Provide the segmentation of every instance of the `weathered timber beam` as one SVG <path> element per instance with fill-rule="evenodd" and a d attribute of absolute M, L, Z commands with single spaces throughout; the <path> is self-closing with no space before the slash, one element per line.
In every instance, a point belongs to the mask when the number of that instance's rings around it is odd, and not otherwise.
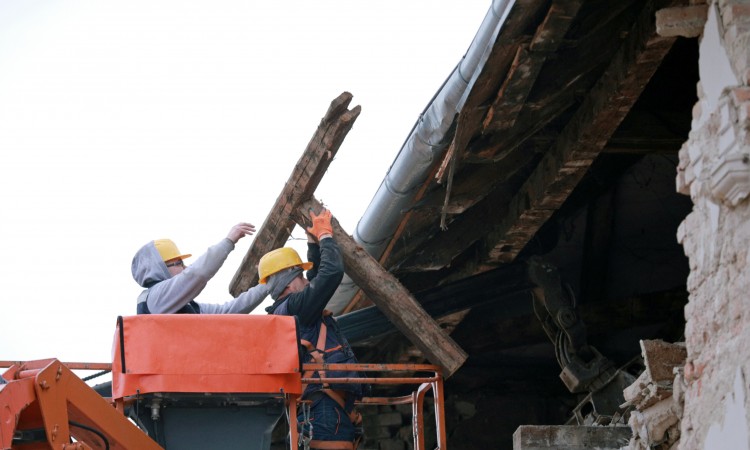
<path fill-rule="evenodd" d="M 442 182 L 446 175 L 449 164 L 454 165 L 460 158 L 469 141 L 481 128 L 482 118 L 487 115 L 487 109 L 485 105 L 497 96 L 498 85 L 500 81 L 511 76 L 505 72 L 514 71 L 514 58 L 518 59 L 519 47 L 527 47 L 529 42 L 532 38 L 525 34 L 525 30 L 529 27 L 538 10 L 544 7 L 545 2 L 538 0 L 522 0 L 516 2 L 509 15 L 505 20 L 498 36 L 478 77 L 473 84 L 466 100 L 457 119 L 456 132 L 448 150 L 445 155 L 437 172 L 436 178 Z"/>
<path fill-rule="evenodd" d="M 568 197 L 629 111 L 664 58 L 676 39 L 661 37 L 655 34 L 654 14 L 657 6 L 651 0 L 645 6 L 633 26 L 629 35 L 596 85 L 590 92 L 565 128 L 556 142 L 511 202 L 509 211 L 504 220 L 485 240 L 486 262 L 495 263 L 512 261 L 539 229 Z"/>
<path fill-rule="evenodd" d="M 334 217 L 332 225 L 335 238 L 341 250 L 347 274 L 368 297 L 409 340 L 420 350 L 429 361 L 441 367 L 446 378 L 450 376 L 462 366 L 468 356 L 439 326 L 431 316 L 422 308 L 409 291 L 405 289 L 393 275 L 389 273 L 344 230 Z M 308 210 L 320 211 L 322 207 L 318 201 L 312 198 L 300 204 L 292 213 L 293 219 L 301 226 L 309 226 Z"/>
<path fill-rule="evenodd" d="M 486 105 L 494 96 L 511 63 L 520 42 L 527 42 L 531 39 L 524 34 L 540 10 L 548 3 L 544 0 L 517 0 L 504 22 L 493 46 L 479 75 L 473 83 L 465 103 L 456 120 L 456 131 L 448 150 L 431 175 L 427 178 L 419 189 L 414 202 L 421 202 L 422 197 L 435 182 L 435 178 L 443 180 L 457 148 L 465 148 L 467 140 L 480 128 L 473 123 L 481 123 L 481 118 L 485 115 Z M 379 261 L 384 263 L 390 260 L 392 251 L 413 218 L 412 210 L 408 210 Z M 359 296 L 358 294 L 345 310 L 353 310 L 354 303 Z M 449 197 L 446 211 L 453 209 Z M 446 196 L 442 196 L 438 203 L 443 204 Z"/>
<path fill-rule="evenodd" d="M 552 3 L 541 25 L 537 30 L 531 43 L 531 50 L 534 52 L 553 52 L 558 49 L 569 29 L 571 24 L 577 15 L 584 0 L 560 0 Z"/>
<path fill-rule="evenodd" d="M 436 231 L 437 235 L 418 246 L 408 249 L 403 254 L 405 258 L 390 268 L 400 274 L 411 272 L 428 271 L 434 271 L 450 266 L 454 259 L 488 232 L 494 217 L 499 217 L 506 211 L 504 207 L 511 196 L 501 187 L 494 189 L 464 214 L 460 215 L 451 222 L 446 230 Z"/>
<path fill-rule="evenodd" d="M 312 196 L 314 192 L 361 110 L 360 106 L 356 106 L 350 110 L 348 107 L 352 99 L 352 94 L 345 92 L 332 101 L 326 113 L 294 168 L 289 178 L 266 219 L 255 236 L 253 242 L 231 282 L 228 291 L 235 297 L 257 283 L 258 279 L 257 266 L 260 259 L 267 252 L 285 245 L 295 225 L 290 215 L 298 204 Z"/>
<path fill-rule="evenodd" d="M 532 283 L 528 278 L 525 263 L 513 263 L 468 279 L 460 280 L 449 285 L 436 287 L 414 294 L 421 307 L 432 317 L 437 319 L 453 313 L 488 304 L 503 303 L 502 311 L 508 314 L 520 305 L 523 305 L 523 314 L 528 313 L 526 303 L 530 304 Z M 372 306 L 342 315 L 337 318 L 339 326 L 350 342 L 355 343 L 374 338 L 393 331 L 394 326 L 379 308 Z"/>
<path fill-rule="evenodd" d="M 466 155 L 468 160 L 479 162 L 485 160 L 502 161 L 506 155 L 567 111 L 571 107 L 579 105 L 583 92 L 588 91 L 595 80 L 590 76 L 603 70 L 615 50 L 610 50 L 614 43 L 620 42 L 630 29 L 620 17 L 625 9 L 632 7 L 632 1 L 614 2 L 605 9 L 602 16 L 597 15 L 597 20 L 594 25 L 582 17 L 583 24 L 578 24 L 579 32 L 581 27 L 586 30 L 586 34 L 575 38 L 555 53 L 554 60 L 547 59 L 543 70 L 538 75 L 532 91 L 518 114 L 515 127 L 499 133 L 485 133 L 482 138 L 473 139 Z"/>
<path fill-rule="evenodd" d="M 533 53 L 525 46 L 519 46 L 509 73 L 499 91 L 496 99 L 488 110 L 483 123 L 483 129 L 485 133 L 492 133 L 512 128 L 515 124 L 516 120 L 533 85 L 546 58 L 543 54 Z"/>
<path fill-rule="evenodd" d="M 564 0 L 553 5 L 548 12 L 542 24 L 538 27 L 530 45 L 523 44 L 519 45 L 508 72 L 492 106 L 488 111 L 476 106 L 481 99 L 478 93 L 473 92 L 459 114 L 456 132 L 436 178 L 442 181 L 447 169 L 446 191 L 441 216 L 441 228 L 445 230 L 451 203 L 451 193 L 456 167 L 463 157 L 471 138 L 476 133 L 483 116 L 484 132 L 495 131 L 512 127 L 516 120 L 546 58 L 547 51 L 552 52 L 557 48 L 580 7 L 580 0 Z M 534 1 L 525 6 L 535 9 L 539 7 Z M 502 112 L 502 116 L 497 120 L 492 120 L 496 112 Z M 487 129 L 488 122 L 493 124 L 492 130 Z M 476 92 L 483 91 L 479 88 Z M 530 48 L 536 51 L 531 52 Z"/>
<path fill-rule="evenodd" d="M 548 55 L 557 50 L 579 10 L 582 0 L 555 2 L 550 7 L 544 20 L 537 30 L 529 46 L 519 46 L 517 53 L 508 74 L 483 122 L 483 134 L 509 129 L 513 127 Z"/>
<path fill-rule="evenodd" d="M 411 223 L 408 232 L 410 239 L 402 241 L 388 261 L 387 268 L 398 274 L 408 272 L 431 271 L 442 269 L 451 265 L 455 257 L 462 253 L 470 246 L 489 232 L 494 217 L 499 217 L 512 194 L 504 183 L 524 170 L 538 155 L 530 149 L 520 148 L 506 158 L 507 164 L 492 164 L 476 165 L 470 168 L 464 167 L 462 172 L 454 180 L 454 186 L 448 211 L 452 218 L 445 230 L 438 229 L 435 223 L 431 221 L 423 224 Z M 415 205 L 414 209 L 427 208 L 435 208 L 435 204 L 443 200 L 444 192 L 436 189 L 429 193 L 420 204 Z M 439 239 L 430 238 L 439 234 Z"/>

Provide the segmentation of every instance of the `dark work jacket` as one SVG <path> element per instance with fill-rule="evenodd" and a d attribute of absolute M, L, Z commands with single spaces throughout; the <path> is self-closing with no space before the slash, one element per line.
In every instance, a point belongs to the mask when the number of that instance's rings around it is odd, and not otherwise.
<path fill-rule="evenodd" d="M 356 358 L 347 340 L 340 330 L 336 321 L 331 315 L 323 316 L 323 311 L 343 278 L 344 268 L 340 250 L 333 238 L 324 238 L 319 245 L 308 243 L 308 260 L 315 265 L 306 273 L 310 283 L 301 292 L 292 293 L 278 300 L 266 310 L 271 314 L 296 316 L 300 324 L 300 337 L 316 346 L 320 332 L 321 324 L 325 321 L 327 328 L 325 350 L 341 345 L 341 349 L 324 354 L 324 363 L 357 363 Z M 332 389 L 350 392 L 358 399 L 362 397 L 362 384 L 331 384 Z M 360 377 L 359 372 L 327 371 L 327 377 L 337 377 L 356 378 Z M 309 384 L 303 394 L 305 398 L 322 387 L 320 384 Z M 304 362 L 312 362 L 312 356 L 308 352 L 304 358 Z M 314 377 L 319 379 L 319 374 L 315 372 Z"/>

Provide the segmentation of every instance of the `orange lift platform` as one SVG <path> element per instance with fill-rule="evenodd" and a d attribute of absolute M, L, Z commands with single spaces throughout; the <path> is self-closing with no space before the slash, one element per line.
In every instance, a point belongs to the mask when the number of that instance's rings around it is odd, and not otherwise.
<path fill-rule="evenodd" d="M 262 315 L 142 315 L 118 318 L 110 364 L 86 363 L 65 363 L 52 359 L 24 362 L 0 361 L 0 367 L 9 367 L 0 378 L 0 449 L 128 449 L 139 450 L 160 449 L 183 450 L 214 448 L 264 450 L 271 447 L 271 433 L 283 417 L 288 426 L 287 446 L 291 449 L 306 448 L 307 440 L 298 434 L 297 416 L 303 384 L 322 383 L 356 383 L 409 386 L 408 395 L 365 397 L 358 403 L 367 424 L 368 405 L 412 405 L 414 450 L 425 450 L 424 421 L 427 397 L 430 393 L 434 410 L 437 449 L 446 449 L 443 382 L 439 367 L 425 364 L 302 364 L 301 348 L 295 317 Z M 92 388 L 72 370 L 111 371 L 112 381 Z M 361 372 L 361 378 L 306 378 L 304 374 L 316 370 L 345 370 Z"/>

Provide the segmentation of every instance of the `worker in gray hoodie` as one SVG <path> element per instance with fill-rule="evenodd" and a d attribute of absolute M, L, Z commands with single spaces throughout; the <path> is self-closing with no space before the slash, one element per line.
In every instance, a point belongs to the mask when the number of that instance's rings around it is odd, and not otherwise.
<path fill-rule="evenodd" d="M 216 314 L 248 313 L 258 306 L 268 294 L 268 286 L 260 283 L 224 304 L 199 303 L 194 300 L 205 287 L 210 279 L 216 274 L 237 242 L 246 235 L 252 235 L 255 231 L 254 225 L 242 222 L 232 227 L 226 238 L 211 247 L 190 266 L 185 266 L 183 260 L 192 254 L 182 254 L 170 239 L 162 239 L 151 241 L 139 249 L 132 261 L 131 270 L 134 280 L 145 289 L 139 296 L 137 302 L 137 314 L 169 314 L 173 313 Z"/>

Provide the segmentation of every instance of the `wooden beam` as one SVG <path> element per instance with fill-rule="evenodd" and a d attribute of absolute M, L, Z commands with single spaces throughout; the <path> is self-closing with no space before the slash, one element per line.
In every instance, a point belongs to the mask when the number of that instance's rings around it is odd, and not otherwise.
<path fill-rule="evenodd" d="M 570 194 L 594 159 L 580 161 L 578 152 L 588 147 L 593 149 L 591 156 L 608 151 L 604 144 L 633 104 L 671 46 L 672 40 L 657 37 L 653 29 L 653 15 L 643 11 L 638 25 L 632 26 L 624 45 L 613 57 L 609 67 L 562 133 L 549 152 L 514 197 L 508 195 L 507 187 L 500 182 L 469 210 L 455 218 L 446 231 L 440 232 L 440 239 L 433 239 L 424 244 L 413 244 L 407 251 L 399 252 L 400 258 L 389 261 L 398 273 L 441 269 L 453 265 L 453 273 L 444 279 L 443 283 L 486 270 L 498 263 L 512 260 L 528 241 Z M 484 240 L 485 254 L 474 264 L 457 264 L 454 259 L 478 240 Z M 507 259 L 487 258 L 488 249 L 498 253 Z M 521 167 L 521 162 L 514 162 L 502 166 Z M 526 151 L 510 153 L 514 155 L 530 153 Z M 643 30 L 649 22 L 652 27 Z M 554 204 L 550 198 L 557 195 Z"/>
<path fill-rule="evenodd" d="M 388 319 L 417 347 L 430 362 L 441 367 L 446 378 L 450 376 L 462 366 L 468 356 L 440 327 L 430 315 L 425 311 L 411 294 L 393 275 L 389 273 L 344 230 L 334 217 L 332 225 L 335 238 L 342 252 L 346 273 L 379 308 Z M 310 225 L 308 213 L 310 209 L 320 212 L 322 205 L 312 197 L 292 212 L 293 219 L 301 226 L 305 227 Z"/>
<path fill-rule="evenodd" d="M 504 314 L 509 314 L 520 307 L 524 315 L 530 313 L 531 297 L 530 290 L 535 285 L 528 279 L 526 263 L 513 263 L 468 279 L 458 281 L 446 286 L 438 286 L 413 294 L 421 306 L 432 318 L 439 319 L 445 316 L 480 306 L 502 304 L 500 308 Z M 395 331 L 393 325 L 378 307 L 371 306 L 337 317 L 339 326 L 352 344 L 357 343 Z"/>
<path fill-rule="evenodd" d="M 292 211 L 303 201 L 311 197 L 361 110 L 360 106 L 356 106 L 349 111 L 348 107 L 352 99 L 352 94 L 345 92 L 332 101 L 326 113 L 312 137 L 270 212 L 255 237 L 252 244 L 229 285 L 229 292 L 235 297 L 257 283 L 258 279 L 257 266 L 260 259 L 267 252 L 285 245 L 295 225 L 291 217 Z"/>
<path fill-rule="evenodd" d="M 582 0 L 557 1 L 551 5 L 544 20 L 538 28 L 529 46 L 520 45 L 508 74 L 483 122 L 483 134 L 509 129 L 514 126 L 528 96 L 538 77 L 539 73 L 549 54 L 556 52 L 581 6 Z"/>
<path fill-rule="evenodd" d="M 456 257 L 487 233 L 495 217 L 500 217 L 506 210 L 504 206 L 511 197 L 508 192 L 499 187 L 494 189 L 486 196 L 473 206 L 471 211 L 458 216 L 449 226 L 447 230 L 436 231 L 439 235 L 420 244 L 403 252 L 404 259 L 393 266 L 388 267 L 400 274 L 411 272 L 434 271 L 450 266 Z"/>
<path fill-rule="evenodd" d="M 535 82 L 548 54 L 555 52 L 567 32 L 581 5 L 581 0 L 564 0 L 551 5 L 542 23 L 537 29 L 530 44 L 520 44 L 503 83 L 496 95 L 496 99 L 489 109 L 479 108 L 466 104 L 459 114 L 457 130 L 437 176 L 442 184 L 444 170 L 450 165 L 445 198 L 441 221 L 441 228 L 446 229 L 446 217 L 449 208 L 452 180 L 457 163 L 463 158 L 466 147 L 477 130 L 473 124 L 480 124 L 480 117 L 484 116 L 482 134 L 491 133 L 512 128 Z M 477 101 L 477 95 L 473 95 L 473 99 Z"/>
<path fill-rule="evenodd" d="M 621 17 L 623 10 L 632 6 L 632 2 L 615 2 L 597 15 L 597 23 L 588 23 L 585 17 L 580 18 L 585 24 L 578 24 L 576 35 L 583 29 L 587 32 L 584 36 L 577 36 L 562 48 L 558 44 L 558 51 L 544 61 L 544 70 L 538 73 L 534 81 L 532 91 L 519 112 L 513 128 L 504 130 L 500 133 L 490 133 L 488 128 L 481 137 L 473 139 L 466 153 L 466 160 L 477 162 L 484 160 L 501 161 L 511 152 L 568 111 L 572 107 L 577 107 L 580 103 L 580 99 L 595 81 L 592 77 L 604 68 L 616 50 L 610 50 L 615 43 L 619 43 L 631 28 L 624 22 L 631 22 Z M 543 25 L 538 28 L 533 41 L 538 41 L 552 25 Z M 557 14 L 561 20 L 566 21 L 565 15 L 550 10 L 547 17 L 554 23 L 551 14 Z M 500 119 L 510 111 L 500 111 Z"/>
<path fill-rule="evenodd" d="M 512 261 L 539 229 L 568 197 L 629 111 L 668 52 L 676 38 L 659 37 L 655 31 L 654 14 L 657 6 L 651 0 L 644 7 L 632 28 L 628 37 L 597 84 L 590 92 L 556 142 L 511 202 L 508 215 L 485 240 L 485 262 L 496 263 Z"/>

